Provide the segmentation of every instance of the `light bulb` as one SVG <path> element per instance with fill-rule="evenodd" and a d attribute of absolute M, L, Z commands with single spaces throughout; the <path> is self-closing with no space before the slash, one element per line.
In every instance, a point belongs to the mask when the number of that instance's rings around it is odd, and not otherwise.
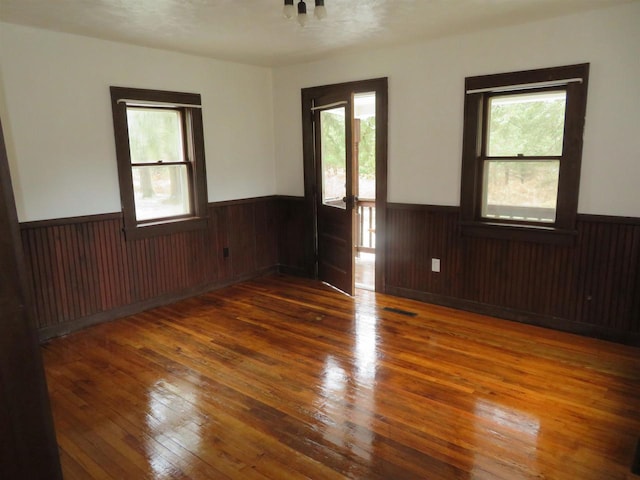
<path fill-rule="evenodd" d="M 290 19 L 295 15 L 295 8 L 293 4 L 293 0 L 284 0 L 283 15 L 285 18 Z"/>
<path fill-rule="evenodd" d="M 283 8 L 283 16 L 288 19 L 292 19 L 295 14 L 295 7 L 291 4 L 285 4 Z"/>
<path fill-rule="evenodd" d="M 324 0 L 315 0 L 315 4 L 314 15 L 316 18 L 320 20 L 326 17 L 327 15 L 326 7 L 324 5 Z"/>
<path fill-rule="evenodd" d="M 305 26 L 307 22 L 307 16 L 306 3 L 302 0 L 298 3 L 298 14 L 297 18 L 298 22 L 301 26 Z"/>

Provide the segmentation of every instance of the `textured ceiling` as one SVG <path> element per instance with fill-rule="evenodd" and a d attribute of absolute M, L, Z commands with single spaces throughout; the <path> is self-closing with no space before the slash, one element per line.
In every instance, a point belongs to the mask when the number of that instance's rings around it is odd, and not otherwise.
<path fill-rule="evenodd" d="M 328 16 L 320 22 L 311 15 L 306 27 L 300 27 L 295 20 L 286 20 L 282 15 L 283 0 L 0 0 L 0 21 L 123 42 L 266 66 L 277 66 L 311 61 L 344 52 L 393 45 L 465 32 L 517 24 L 631 2 L 636 0 L 325 0 Z M 313 9 L 313 0 L 307 0 L 309 14 Z"/>

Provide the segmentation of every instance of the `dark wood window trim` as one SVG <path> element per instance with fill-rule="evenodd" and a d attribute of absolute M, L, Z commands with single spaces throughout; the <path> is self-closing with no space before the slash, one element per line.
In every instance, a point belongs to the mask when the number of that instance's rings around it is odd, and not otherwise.
<path fill-rule="evenodd" d="M 550 243 L 570 244 L 574 242 L 579 190 L 583 133 L 586 110 L 589 64 L 575 65 L 465 78 L 465 94 L 461 189 L 461 209 L 460 214 L 462 233 L 468 235 Z M 484 140 L 486 118 L 485 105 L 488 96 L 505 90 L 513 93 L 530 92 L 534 88 L 545 88 L 552 84 L 560 85 L 567 91 L 563 149 L 560 165 L 556 221 L 552 223 L 526 223 L 514 221 L 498 221 L 481 217 L 482 185 L 483 172 L 482 151 Z"/>
<path fill-rule="evenodd" d="M 153 236 L 198 229 L 206 227 L 208 214 L 203 126 L 201 108 L 201 98 L 199 94 L 119 87 L 111 86 L 111 96 L 119 182 L 125 234 L 127 239 L 133 240 Z M 140 222 L 136 218 L 127 118 L 127 103 L 123 100 L 145 102 L 152 106 L 167 107 L 180 110 L 184 123 L 185 138 L 188 144 L 189 182 L 191 207 L 192 213 L 186 216 Z"/>

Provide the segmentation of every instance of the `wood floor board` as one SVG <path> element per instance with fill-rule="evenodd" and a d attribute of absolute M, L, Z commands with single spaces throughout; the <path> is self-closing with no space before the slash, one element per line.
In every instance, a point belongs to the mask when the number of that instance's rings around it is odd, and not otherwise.
<path fill-rule="evenodd" d="M 192 451 L 195 445 L 202 441 L 201 426 L 207 423 L 217 426 L 220 430 L 235 429 L 237 425 L 227 425 L 221 421 L 218 413 L 216 418 L 210 418 L 205 412 L 199 413 L 188 400 L 172 392 L 173 383 L 179 383 L 182 394 L 189 388 L 198 388 L 187 381 L 173 375 L 167 376 L 165 382 L 155 384 L 151 394 L 154 398 L 152 408 L 145 413 L 145 406 L 129 400 L 139 397 L 144 398 L 145 391 L 136 391 L 135 386 L 129 382 L 133 389 L 131 393 L 118 389 L 118 381 L 127 381 L 117 374 L 115 383 L 106 381 L 104 375 L 96 385 L 97 392 L 107 389 L 115 393 L 108 398 L 108 405 L 98 393 L 89 400 L 94 405 L 99 406 L 101 411 L 109 411 L 109 421 L 123 421 L 121 412 L 131 408 L 140 410 L 126 415 L 125 423 L 129 419 L 144 418 L 144 425 L 134 424 L 127 426 L 131 432 L 145 432 L 146 437 L 141 444 L 148 446 L 150 442 L 155 442 L 158 438 L 156 430 L 166 430 L 165 417 L 181 418 L 181 413 L 190 412 L 189 416 L 177 424 L 171 424 L 171 432 L 161 435 L 158 443 L 163 446 L 169 441 L 177 444 L 182 448 L 181 456 Z M 233 442 L 229 436 L 225 444 L 217 451 L 213 450 L 205 455 L 200 454 L 201 458 L 193 457 L 190 462 L 196 465 L 204 460 L 209 462 L 206 473 L 199 471 L 191 478 L 225 478 L 213 468 L 217 461 L 216 455 L 222 455 L 228 459 L 235 458 L 232 450 L 242 451 L 244 456 L 250 453 L 250 445 L 246 445 L 242 442 Z M 164 458 L 168 461 L 154 465 L 154 475 L 161 479 L 164 474 L 172 478 L 179 472 L 171 472 L 171 457 L 161 452 L 160 458 Z M 233 474 L 248 467 L 236 460 Z M 82 378 L 93 367 L 89 366 L 85 371 L 76 372 L 78 378 Z M 217 437 L 208 435 L 205 439 L 215 443 L 220 441 Z M 251 475 L 245 472 L 246 478 L 261 478 L 257 471 Z M 258 457 L 263 453 L 253 450 L 253 456 Z M 103 419 L 95 418 L 100 422 L 102 431 L 104 431 Z M 275 463 L 269 457 L 263 464 Z M 157 470 L 164 472 L 161 476 Z"/>
<path fill-rule="evenodd" d="M 234 478 L 493 479 L 544 478 L 561 479 L 633 479 L 630 468 L 640 430 L 640 349 L 363 291 L 351 298 L 317 282 L 274 274 L 55 339 L 42 346 L 64 472 L 71 478 L 152 478 L 217 479 Z M 387 306 L 418 313 L 413 318 L 384 310 Z"/>
<path fill-rule="evenodd" d="M 178 416 L 182 400 L 177 394 L 188 389 L 211 389 L 216 391 L 219 397 L 223 395 L 223 401 L 216 397 L 214 404 L 207 405 L 205 400 L 197 407 L 205 412 L 206 421 L 220 423 L 220 429 L 237 430 L 239 426 L 233 422 L 234 418 L 243 415 L 243 411 L 249 408 L 257 412 L 256 407 L 251 405 L 251 397 L 240 395 L 251 387 L 249 392 L 255 394 L 255 385 L 248 385 L 241 377 L 229 376 L 225 379 L 233 388 L 227 388 L 221 383 L 216 383 L 208 377 L 216 377 L 212 374 L 207 374 L 193 381 L 189 380 L 190 372 L 194 372 L 190 360 L 194 352 L 184 342 L 180 352 L 174 352 L 170 349 L 159 349 L 153 352 L 145 347 L 141 353 L 147 361 L 155 362 L 161 371 L 173 372 L 168 378 L 172 382 L 165 382 L 162 386 L 160 401 L 167 404 L 167 408 L 177 410 L 173 413 Z M 245 448 L 244 455 L 248 453 L 251 448 L 251 444 L 244 445 L 241 443 L 235 446 L 239 449 Z M 260 461 L 262 466 L 274 463 L 271 457 L 266 457 Z M 253 457 L 264 457 L 264 451 L 254 451 Z M 215 362 L 208 362 L 206 366 L 211 369 L 216 367 Z M 291 460 L 290 456 L 282 459 L 285 463 Z M 195 422 L 196 423 L 206 423 L 204 418 Z M 263 386 L 262 395 L 267 394 Z M 253 431 L 251 435 L 255 436 L 257 432 Z M 186 404 L 184 408 L 190 408 Z M 177 392 L 172 391 L 176 388 Z M 189 430 L 194 433 L 193 429 Z M 239 401 L 237 397 L 241 397 Z"/>

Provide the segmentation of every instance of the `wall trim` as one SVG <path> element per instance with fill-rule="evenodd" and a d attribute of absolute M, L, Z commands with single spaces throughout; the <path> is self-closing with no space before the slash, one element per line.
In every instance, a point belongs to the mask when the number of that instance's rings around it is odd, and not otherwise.
<path fill-rule="evenodd" d="M 93 222 L 122 219 L 122 212 L 105 213 L 95 214 L 82 216 L 64 217 L 23 222 L 20 223 L 20 228 L 25 229 L 78 224 Z M 280 198 L 295 199 L 299 197 L 290 197 L 274 195 L 238 199 L 214 202 L 207 203 L 207 208 L 236 205 L 266 201 Z M 303 197 L 298 198 L 303 201 Z"/>
<path fill-rule="evenodd" d="M 109 213 L 95 214 L 82 216 L 64 217 L 23 222 L 20 223 L 20 229 L 38 228 L 109 220 L 118 219 L 122 218 L 122 212 L 113 212 Z M 284 200 L 302 202 L 306 201 L 303 196 L 287 195 L 269 195 L 263 196 L 240 199 L 211 202 L 207 203 L 209 208 L 213 207 L 237 205 L 262 201 L 279 200 Z M 424 204 L 400 203 L 388 202 L 386 207 L 401 210 L 410 210 L 449 213 L 454 213 L 459 212 L 460 208 L 459 206 Z M 612 215 L 588 214 L 578 213 L 578 220 L 583 221 L 621 224 L 636 225 L 640 225 L 640 217 L 617 216 Z"/>
<path fill-rule="evenodd" d="M 269 195 L 267 196 L 252 197 L 246 198 L 229 200 L 213 202 L 209 202 L 208 205 L 209 208 L 214 207 L 220 207 L 238 205 L 260 202 L 270 201 L 278 197 L 275 195 Z"/>
<path fill-rule="evenodd" d="M 584 214 L 578 213 L 578 221 L 583 221 L 605 223 L 622 224 L 629 225 L 640 226 L 640 217 L 632 217 L 620 216 L 606 215 Z"/>
<path fill-rule="evenodd" d="M 284 195 L 275 195 L 274 197 L 279 200 L 286 200 L 291 201 L 302 202 L 306 201 L 304 196 Z"/>
<path fill-rule="evenodd" d="M 59 324 L 42 328 L 38 331 L 39 341 L 43 343 L 53 338 L 70 334 L 87 327 L 122 318 L 155 308 L 170 304 L 189 298 L 201 295 L 208 292 L 219 289 L 258 277 L 275 273 L 279 270 L 276 266 L 271 266 L 249 274 L 239 276 L 232 279 L 198 286 L 181 291 L 164 295 L 140 302 L 122 306 L 111 310 L 105 311 Z"/>
<path fill-rule="evenodd" d="M 35 228 L 39 228 L 59 226 L 104 221 L 122 219 L 122 212 L 111 212 L 113 213 L 92 214 L 92 215 L 69 217 L 62 217 L 58 218 L 24 222 L 20 222 L 20 229 L 23 230 Z"/>
<path fill-rule="evenodd" d="M 428 204 L 398 203 L 391 202 L 387 203 L 388 208 L 392 208 L 398 210 L 405 210 L 422 211 L 446 213 L 457 213 L 461 210 L 459 206 L 455 206 Z M 640 217 L 619 216 L 613 215 L 577 213 L 577 217 L 579 221 L 621 224 L 632 225 L 640 225 Z"/>
<path fill-rule="evenodd" d="M 530 312 L 523 311 L 452 297 L 399 287 L 387 286 L 385 293 L 392 295 L 475 313 L 546 328 L 600 339 L 632 346 L 640 346 L 640 333 L 626 332 L 599 326 L 578 322 L 573 322 L 561 318 L 544 316 Z"/>
<path fill-rule="evenodd" d="M 428 211 L 444 213 L 457 213 L 461 210 L 459 206 L 436 205 L 428 204 L 397 203 L 388 202 L 388 208 L 392 208 L 398 210 L 424 211 Z"/>

